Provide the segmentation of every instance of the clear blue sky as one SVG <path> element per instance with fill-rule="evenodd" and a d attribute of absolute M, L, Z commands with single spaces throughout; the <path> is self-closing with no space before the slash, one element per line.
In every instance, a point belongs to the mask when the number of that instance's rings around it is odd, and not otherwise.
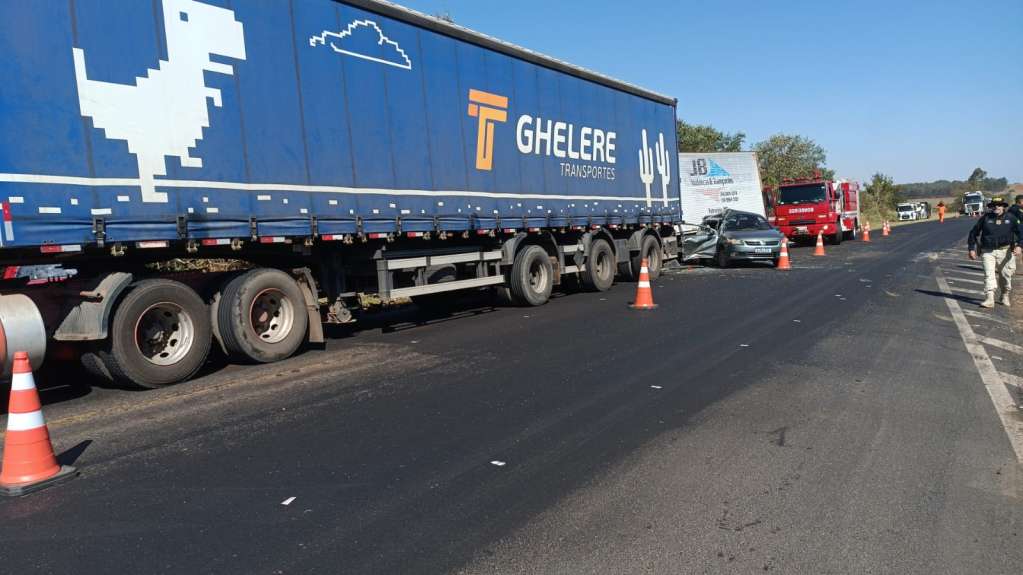
<path fill-rule="evenodd" d="M 797 0 L 705 2 L 681 0 L 513 0 L 397 0 L 400 4 L 422 12 L 441 13 L 445 4 L 457 24 L 679 99 L 678 118 L 747 134 L 746 147 L 777 132 L 802 134 L 815 140 L 828 151 L 828 166 L 843 176 L 866 181 L 877 171 L 893 176 L 897 183 L 966 178 L 976 166 L 1012 182 L 1023 182 L 1023 0 L 822 2 Z"/>

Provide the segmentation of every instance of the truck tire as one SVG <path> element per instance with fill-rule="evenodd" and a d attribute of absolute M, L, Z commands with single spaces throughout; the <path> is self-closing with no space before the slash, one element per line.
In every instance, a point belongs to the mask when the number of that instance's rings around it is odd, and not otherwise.
<path fill-rule="evenodd" d="M 643 238 L 640 251 L 632 258 L 631 266 L 634 271 L 634 277 L 638 280 L 639 275 L 642 265 L 642 259 L 647 259 L 649 279 L 652 281 L 659 277 L 662 263 L 662 258 L 660 246 L 656 239 L 652 236 L 648 235 Z"/>
<path fill-rule="evenodd" d="M 238 276 L 227 284 L 222 293 L 217 308 L 217 322 L 224 349 L 232 360 L 244 363 L 270 363 L 290 357 L 303 342 L 308 328 L 308 317 L 304 295 L 294 279 L 282 271 L 274 269 L 254 269 Z"/>
<path fill-rule="evenodd" d="M 836 222 L 835 226 L 837 231 L 831 238 L 830 244 L 835 245 L 840 245 L 842 242 L 844 236 L 844 232 L 842 231 L 840 222 Z"/>
<path fill-rule="evenodd" d="M 591 244 L 584 271 L 579 274 L 579 279 L 585 291 L 602 292 L 609 290 L 613 283 L 617 265 L 613 251 L 607 241 L 599 239 Z"/>
<path fill-rule="evenodd" d="M 509 279 L 509 286 L 513 301 L 522 306 L 539 306 L 547 302 L 553 287 L 553 267 L 546 251 L 541 246 L 532 245 L 524 248 L 516 256 Z"/>
<path fill-rule="evenodd" d="M 117 384 L 128 387 L 152 389 L 168 386 L 190 379 L 201 367 L 207 358 L 212 338 L 210 319 L 204 303 L 192 289 L 181 283 L 164 279 L 151 279 L 137 282 L 129 286 L 114 311 L 108 337 L 99 351 L 82 359 L 89 372 L 107 377 Z"/>

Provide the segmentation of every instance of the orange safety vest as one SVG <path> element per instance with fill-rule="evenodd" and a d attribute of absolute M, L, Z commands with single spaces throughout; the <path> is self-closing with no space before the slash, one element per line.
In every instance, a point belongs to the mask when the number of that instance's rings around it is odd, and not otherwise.
<path fill-rule="evenodd" d="M 946 211 L 946 206 L 938 206 L 937 208 L 939 215 L 944 215 Z"/>

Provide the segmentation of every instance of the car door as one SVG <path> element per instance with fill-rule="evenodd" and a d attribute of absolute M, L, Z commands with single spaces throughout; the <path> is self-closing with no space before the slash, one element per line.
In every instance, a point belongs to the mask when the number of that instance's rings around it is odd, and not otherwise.
<path fill-rule="evenodd" d="M 718 241 L 718 233 L 717 229 L 720 224 L 720 220 L 716 219 L 711 219 L 703 222 L 696 233 L 685 236 L 683 240 L 683 259 L 686 260 L 698 257 L 702 257 L 713 258 L 716 254 L 716 248 Z"/>

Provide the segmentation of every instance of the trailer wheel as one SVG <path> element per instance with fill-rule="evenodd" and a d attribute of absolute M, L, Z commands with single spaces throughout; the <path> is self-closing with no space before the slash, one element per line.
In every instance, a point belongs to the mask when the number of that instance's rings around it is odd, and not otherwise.
<path fill-rule="evenodd" d="M 639 275 L 642 265 L 642 259 L 647 259 L 649 279 L 652 281 L 659 277 L 662 263 L 662 258 L 660 246 L 656 239 L 652 236 L 648 235 L 644 237 L 641 246 L 641 250 L 632 258 L 631 265 L 633 272 L 632 276 L 638 280 Z"/>
<path fill-rule="evenodd" d="M 280 270 L 272 269 L 256 269 L 245 273 L 230 281 L 223 290 L 217 309 L 217 322 L 224 349 L 233 360 L 246 363 L 269 363 L 285 359 L 294 353 L 304 340 L 308 326 L 305 298 L 295 280 Z"/>
<path fill-rule="evenodd" d="M 89 371 L 109 378 L 120 385 L 150 389 L 168 386 L 191 378 L 202 366 L 209 352 L 212 336 L 210 320 L 203 302 L 191 288 L 178 282 L 162 279 L 152 279 L 133 283 L 115 309 L 109 336 L 100 351 L 83 359 Z"/>
<path fill-rule="evenodd" d="M 516 255 L 509 280 L 511 294 L 515 302 L 522 306 L 539 306 L 547 302 L 553 287 L 553 267 L 547 253 L 542 247 L 534 245 L 526 247 Z"/>
<path fill-rule="evenodd" d="M 617 265 L 613 251 L 606 240 L 595 240 L 590 247 L 590 252 L 586 261 L 585 270 L 578 275 L 584 289 L 588 291 L 601 292 L 609 290 L 612 286 Z"/>

